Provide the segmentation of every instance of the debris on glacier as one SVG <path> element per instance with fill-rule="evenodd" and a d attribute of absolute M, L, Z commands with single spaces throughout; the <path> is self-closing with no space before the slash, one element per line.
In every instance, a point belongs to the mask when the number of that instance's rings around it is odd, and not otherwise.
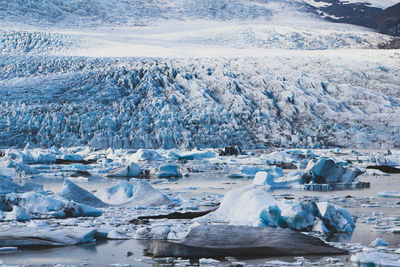
<path fill-rule="evenodd" d="M 267 227 L 275 227 L 288 228 L 300 231 L 320 231 L 324 233 L 329 233 L 352 232 L 355 227 L 354 221 L 348 212 L 342 208 L 330 203 L 316 203 L 312 201 L 302 202 L 279 201 L 270 196 L 265 189 L 252 185 L 242 187 L 233 189 L 228 192 L 222 200 L 219 208 L 215 211 L 203 217 L 196 219 L 199 221 L 227 222 L 233 225 L 245 225 Z"/>
<path fill-rule="evenodd" d="M 174 164 L 165 164 L 161 166 L 160 165 L 159 171 L 157 175 L 158 178 L 179 178 L 183 176 L 179 171 L 179 166 L 178 166 Z"/>
<path fill-rule="evenodd" d="M 202 225 L 192 228 L 189 233 L 181 240 L 177 242 L 165 241 L 153 241 L 147 253 L 157 257 L 168 257 L 172 256 L 179 257 L 200 257 L 235 256 L 270 256 L 320 254 L 347 254 L 347 251 L 330 246 L 318 238 L 309 236 L 296 231 L 288 229 L 265 227 L 264 228 L 247 226 L 219 225 Z"/>
<path fill-rule="evenodd" d="M 0 232 L 0 246 L 30 247 L 32 248 L 58 246 L 70 246 L 94 241 L 94 237 L 97 231 L 96 229 L 89 229 L 76 227 L 72 228 L 56 229 L 29 227 L 20 227 L 10 227 L 5 231 Z"/>

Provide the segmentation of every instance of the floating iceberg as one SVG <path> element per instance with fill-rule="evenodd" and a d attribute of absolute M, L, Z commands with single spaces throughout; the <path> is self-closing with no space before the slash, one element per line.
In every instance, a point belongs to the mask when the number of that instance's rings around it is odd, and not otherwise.
<path fill-rule="evenodd" d="M 393 198 L 400 198 L 400 191 L 381 191 L 383 192 L 378 192 L 378 197 Z"/>
<path fill-rule="evenodd" d="M 214 158 L 216 157 L 216 153 L 212 151 L 204 151 L 192 150 L 194 151 L 186 152 L 180 155 L 176 153 L 172 152 L 170 152 L 168 156 L 171 158 L 181 160 L 194 160 L 207 159 Z"/>
<path fill-rule="evenodd" d="M 83 204 L 94 207 L 103 207 L 107 205 L 98 198 L 91 193 L 84 189 L 67 179 L 65 179 L 61 192 L 57 194 L 63 198 L 69 200 L 71 200 L 77 203 Z"/>
<path fill-rule="evenodd" d="M 171 164 L 165 164 L 161 166 L 158 174 L 157 175 L 158 178 L 169 178 L 173 177 L 178 178 L 182 177 L 182 174 L 179 172 L 178 167 L 177 165 Z"/>
<path fill-rule="evenodd" d="M 319 184 L 347 183 L 351 183 L 355 181 L 356 177 L 363 173 L 359 168 L 348 169 L 344 168 L 343 164 L 337 163 L 332 159 L 323 157 L 317 160 L 313 160 L 309 162 L 305 171 L 305 175 L 303 177 L 304 182 L 307 183 L 311 182 Z"/>
<path fill-rule="evenodd" d="M 4 211 L 11 211 L 15 205 L 22 208 L 32 216 L 39 217 L 44 216 L 57 218 L 76 217 L 94 217 L 101 216 L 102 212 L 95 208 L 83 204 L 79 204 L 56 196 L 48 196 L 40 193 L 32 192 L 25 193 L 11 193 L 2 196 L 0 200 L 0 208 Z"/>
<path fill-rule="evenodd" d="M 129 160 L 130 160 L 136 163 L 148 161 L 158 161 L 166 159 L 154 150 L 146 149 L 139 149 L 138 151 L 130 156 L 129 155 Z"/>
<path fill-rule="evenodd" d="M 69 229 L 51 229 L 47 228 L 25 227 L 14 227 L 0 233 L 0 247 L 4 246 L 27 247 L 37 248 L 38 247 L 61 246 L 67 246 L 80 244 L 89 242 L 94 241 L 94 237 L 96 233 L 96 229 L 75 228 Z"/>
<path fill-rule="evenodd" d="M 292 187 L 294 185 L 299 185 L 302 181 L 302 172 L 293 172 L 286 176 L 284 174 L 282 168 L 275 166 L 274 167 L 270 167 L 263 170 L 264 171 L 257 172 L 253 181 L 253 184 L 266 186 L 271 189 L 288 188 Z"/>
<path fill-rule="evenodd" d="M 108 172 L 106 176 L 111 177 L 139 177 L 141 174 L 141 169 L 139 165 L 133 162 L 131 162 L 128 166 L 120 168 L 114 169 Z"/>
<path fill-rule="evenodd" d="M 30 221 L 31 219 L 31 218 L 27 212 L 24 209 L 17 206 L 14 206 L 12 211 L 7 213 L 7 214 L 4 220 L 8 221 L 23 221 L 21 222 Z"/>
<path fill-rule="evenodd" d="M 345 232 L 353 232 L 355 225 L 349 213 L 340 207 L 329 203 L 299 202 L 301 203 L 282 202 L 277 200 L 270 196 L 266 190 L 252 185 L 233 189 L 226 194 L 222 200 L 219 208 L 216 211 L 198 219 L 201 220 L 208 220 L 218 222 L 227 222 L 233 225 L 245 225 L 266 227 L 267 226 L 274 227 L 289 228 L 294 230 L 307 231 L 315 230 L 332 233 Z M 318 229 L 316 226 L 322 221 L 324 225 Z"/>
<path fill-rule="evenodd" d="M 172 205 L 176 203 L 165 195 L 159 191 L 153 188 L 150 184 L 145 181 L 138 179 L 131 179 L 130 183 L 122 181 L 116 185 L 107 189 L 103 189 L 98 191 L 95 195 L 99 198 L 104 202 L 108 204 L 117 204 L 126 206 L 143 207 L 150 207 L 166 205 Z"/>
<path fill-rule="evenodd" d="M 375 267 L 396 267 L 400 266 L 400 255 L 392 254 L 390 254 L 382 252 L 372 251 L 374 252 L 362 252 L 351 256 L 351 260 L 355 266 L 364 267 L 362 266 Z"/>
<path fill-rule="evenodd" d="M 182 240 L 177 242 L 153 241 L 151 247 L 146 251 L 156 257 L 199 257 L 248 256 L 271 256 L 294 255 L 321 254 L 325 255 L 332 254 L 346 254 L 347 252 L 343 250 L 329 246 L 320 239 L 287 229 L 264 227 L 266 228 L 243 226 L 221 225 L 201 225 L 192 229 Z"/>

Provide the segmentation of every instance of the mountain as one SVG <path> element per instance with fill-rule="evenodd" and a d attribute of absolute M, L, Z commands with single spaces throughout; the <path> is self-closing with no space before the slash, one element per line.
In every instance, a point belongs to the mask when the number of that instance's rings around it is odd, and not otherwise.
<path fill-rule="evenodd" d="M 397 4 L 386 9 L 382 11 L 375 15 L 373 19 L 373 27 L 377 29 L 381 32 L 387 34 L 396 36 L 400 36 L 400 3 Z"/>
<path fill-rule="evenodd" d="M 305 0 L 310 10 L 324 19 L 333 22 L 342 23 L 346 23 L 377 29 L 379 32 L 395 36 L 400 36 L 400 26 L 398 27 L 400 23 L 400 4 L 397 0 L 379 1 L 363 1 L 331 0 Z"/>

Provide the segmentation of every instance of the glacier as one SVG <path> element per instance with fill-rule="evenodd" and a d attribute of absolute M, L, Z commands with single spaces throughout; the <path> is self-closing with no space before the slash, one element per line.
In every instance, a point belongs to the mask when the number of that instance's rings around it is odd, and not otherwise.
<path fill-rule="evenodd" d="M 310 57 L 295 55 L 260 57 L 256 58 L 194 59 L 88 58 L 83 57 L 25 56 L 0 55 L 0 146 L 9 146 L 23 147 L 29 143 L 40 147 L 89 145 L 98 148 L 166 148 L 221 147 L 228 145 L 240 145 L 244 147 L 271 146 L 294 147 L 360 147 L 379 148 L 399 146 L 400 129 L 397 119 L 400 109 L 398 74 L 400 66 L 395 52 L 377 51 L 376 55 L 364 58 L 357 56 L 342 57 L 341 52 L 316 55 Z"/>

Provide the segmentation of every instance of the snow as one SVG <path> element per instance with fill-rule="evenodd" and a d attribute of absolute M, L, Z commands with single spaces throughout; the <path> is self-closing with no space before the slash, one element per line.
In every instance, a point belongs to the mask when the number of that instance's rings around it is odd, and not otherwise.
<path fill-rule="evenodd" d="M 398 0 L 360 0 L 343 0 L 340 2 L 347 3 L 368 3 L 373 6 L 375 6 L 381 8 L 387 8 L 396 4 L 399 3 Z"/>

